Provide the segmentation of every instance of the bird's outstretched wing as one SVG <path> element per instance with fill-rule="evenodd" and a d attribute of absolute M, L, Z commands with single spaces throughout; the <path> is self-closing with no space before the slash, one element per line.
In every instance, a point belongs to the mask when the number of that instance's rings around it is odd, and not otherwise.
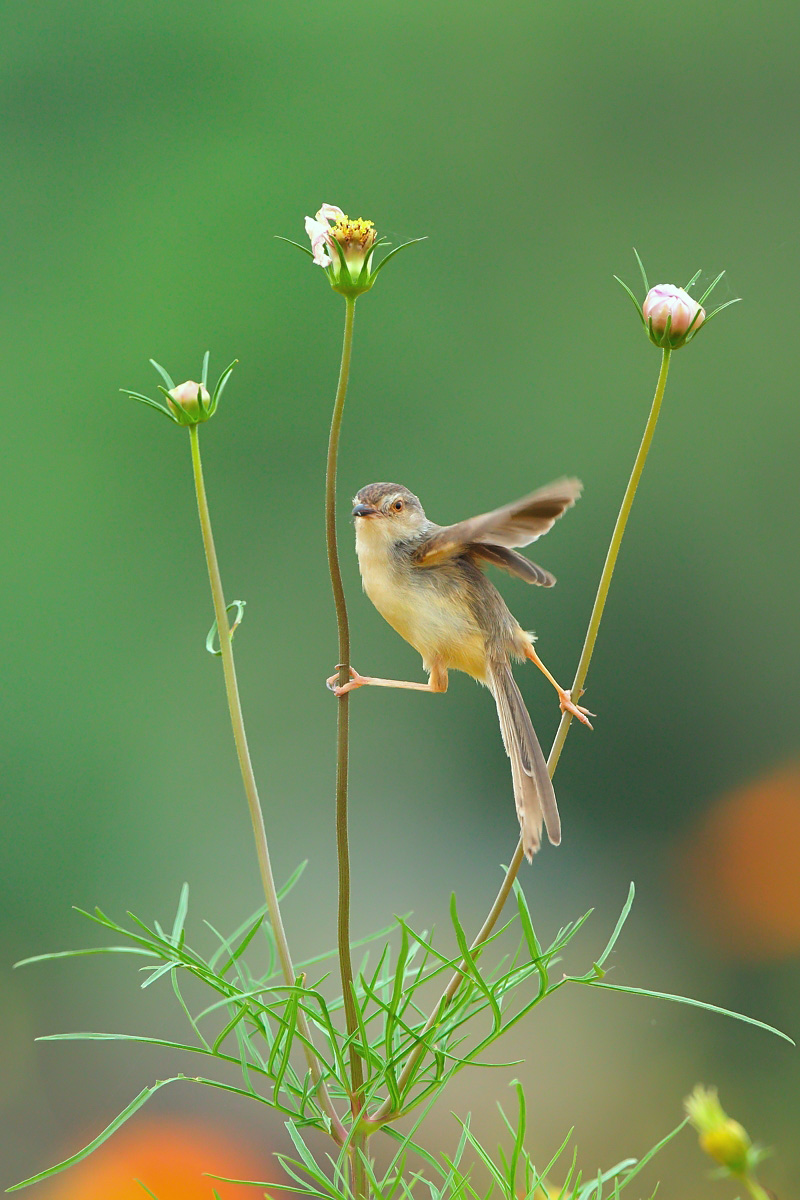
<path fill-rule="evenodd" d="M 467 548 L 472 558 L 493 565 L 526 582 L 548 588 L 554 586 L 556 579 L 551 573 L 513 550 L 497 545 L 473 542 Z"/>
<path fill-rule="evenodd" d="M 494 559 L 490 553 L 482 553 L 484 558 L 508 569 L 512 568 L 522 556 L 503 556 L 503 550 L 530 544 L 549 530 L 557 518 L 573 505 L 581 493 L 582 485 L 578 479 L 565 478 L 556 481 L 517 501 L 492 511 L 446 527 L 437 528 L 419 547 L 414 558 L 418 566 L 431 566 L 462 554 L 471 548 L 480 555 L 482 546 L 496 548 L 501 552 Z M 531 582 L 546 582 L 524 575 Z M 496 561 L 499 556 L 506 558 L 504 562 Z"/>

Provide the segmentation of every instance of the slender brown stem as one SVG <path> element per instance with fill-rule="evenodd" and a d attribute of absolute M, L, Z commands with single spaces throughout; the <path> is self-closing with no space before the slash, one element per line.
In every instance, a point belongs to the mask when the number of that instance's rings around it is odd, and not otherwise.
<path fill-rule="evenodd" d="M 651 443 L 660 411 L 667 379 L 671 350 L 664 347 L 657 386 L 645 429 L 617 518 L 598 587 L 583 647 L 571 691 L 572 698 L 577 702 L 583 690 L 624 532 Z M 523 860 L 523 845 L 520 839 L 494 902 L 470 948 L 472 952 L 476 951 L 493 931 L 513 886 Z M 436 1026 L 464 980 L 463 962 L 453 975 L 428 1019 L 420 1035 L 422 1040 Z M 564 711 L 547 762 L 549 775 L 553 778 L 572 719 L 572 714 Z M 408 1058 L 398 1080 L 398 1089 L 402 1094 L 424 1052 L 424 1046 L 421 1040 Z M 381 1125 L 396 1115 L 387 1099 L 370 1118 L 370 1125 Z"/>
<path fill-rule="evenodd" d="M 339 443 L 351 361 L 355 305 L 355 297 L 347 296 L 341 364 L 330 430 L 327 460 L 325 501 L 327 556 L 336 612 L 338 634 L 339 680 L 342 685 L 349 680 L 350 654 L 350 637 L 346 602 L 339 561 L 336 525 L 336 481 Z M 350 869 L 348 823 L 349 705 L 349 694 L 345 693 L 338 700 L 336 798 L 336 837 L 339 881 L 337 930 L 339 959 L 347 1035 L 352 1039 L 358 1028 L 350 943 Z M 351 1099 L 353 1113 L 356 1117 L 363 1104 L 362 1092 L 364 1080 L 362 1060 L 352 1040 L 350 1045 Z"/>
<path fill-rule="evenodd" d="M 227 699 L 237 755 L 251 818 L 260 873 L 272 929 L 274 934 L 283 975 L 288 985 L 293 986 L 297 980 L 282 920 L 271 864 L 265 827 L 248 745 L 237 681 L 230 629 L 214 541 L 200 455 L 198 425 L 189 427 L 193 470 L 199 517 L 218 631 Z M 344 1142 L 346 1132 L 334 1108 L 325 1083 L 321 1076 L 320 1064 L 313 1050 L 310 1030 L 304 1013 L 298 1008 L 297 1025 L 306 1043 L 304 1049 L 320 1105 L 330 1120 L 333 1135 L 338 1142 Z"/>

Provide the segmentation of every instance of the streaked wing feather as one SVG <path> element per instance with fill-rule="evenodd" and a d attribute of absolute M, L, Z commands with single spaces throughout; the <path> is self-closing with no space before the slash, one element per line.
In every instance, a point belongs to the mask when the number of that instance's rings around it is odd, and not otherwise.
<path fill-rule="evenodd" d="M 463 553 L 471 543 L 489 544 L 508 549 L 529 544 L 547 532 L 555 522 L 580 496 L 582 485 L 577 479 L 565 478 L 554 482 L 517 501 L 492 511 L 437 530 L 423 544 L 417 552 L 416 561 L 418 565 L 430 566 Z"/>
<path fill-rule="evenodd" d="M 466 547 L 476 558 L 491 564 L 528 583 L 551 588 L 557 581 L 552 574 L 513 550 L 491 544 L 473 543 Z"/>

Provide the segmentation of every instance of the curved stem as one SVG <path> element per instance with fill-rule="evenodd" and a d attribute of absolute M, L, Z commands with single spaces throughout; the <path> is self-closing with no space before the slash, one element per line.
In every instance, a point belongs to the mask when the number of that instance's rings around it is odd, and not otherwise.
<path fill-rule="evenodd" d="M 658 380 L 646 426 L 616 521 L 594 602 L 584 643 L 571 691 L 572 698 L 577 701 L 583 690 L 624 532 L 655 430 L 666 386 L 671 350 L 664 347 Z M 474 952 L 490 935 L 496 925 L 523 861 L 523 847 L 521 837 L 494 902 L 470 948 Z M 422 1038 L 437 1025 L 443 1013 L 454 997 L 464 979 L 462 971 L 457 969 L 431 1013 L 421 1034 Z M 553 778 L 573 716 L 563 712 L 547 762 L 549 775 Z M 424 1049 L 421 1042 L 409 1057 L 398 1079 L 398 1088 L 401 1093 L 411 1078 Z M 371 1117 L 371 1123 L 380 1124 L 395 1117 L 388 1099 Z"/>
<path fill-rule="evenodd" d="M 336 481 L 339 443 L 351 361 L 355 305 L 355 298 L 347 295 L 341 364 L 331 424 L 327 458 L 325 499 L 327 556 L 337 618 L 338 640 L 339 682 L 343 684 L 349 679 L 350 655 L 350 639 L 348 617 L 339 560 L 336 526 Z M 348 821 L 349 707 L 349 693 L 338 699 L 336 797 L 336 837 L 339 882 L 337 936 L 345 1018 L 348 1037 L 352 1039 L 358 1028 L 350 943 L 350 871 Z M 363 1068 L 362 1060 L 351 1039 L 349 1052 L 351 1075 L 351 1101 L 354 1117 L 362 1108 Z"/>
<path fill-rule="evenodd" d="M 250 756 L 237 682 L 230 630 L 214 541 L 200 455 L 198 425 L 189 427 L 193 472 L 200 523 L 218 631 L 227 699 L 235 744 L 253 829 L 260 874 L 283 975 L 288 985 L 293 986 L 297 980 L 282 920 L 271 864 L 263 816 Z M 337 1141 L 343 1141 L 347 1134 L 334 1109 L 325 1082 L 321 1079 L 320 1065 L 310 1046 L 306 1044 L 305 1053 L 321 1107 L 331 1121 L 332 1131 Z M 310 1043 L 311 1036 L 305 1015 L 298 1007 L 297 1024 L 305 1040 Z"/>
<path fill-rule="evenodd" d="M 638 486 L 650 448 L 660 412 L 669 369 L 671 350 L 664 347 L 657 384 L 646 426 L 617 518 L 603 568 L 584 643 L 572 688 L 573 699 L 577 700 L 582 694 L 623 536 Z M 566 711 L 562 716 L 548 760 L 548 766 L 552 777 L 558 762 L 573 716 Z"/>

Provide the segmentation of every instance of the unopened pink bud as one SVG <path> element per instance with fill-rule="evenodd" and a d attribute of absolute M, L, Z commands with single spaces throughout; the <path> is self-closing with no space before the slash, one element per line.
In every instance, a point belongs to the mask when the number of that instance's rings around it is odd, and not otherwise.
<path fill-rule="evenodd" d="M 661 284 L 650 289 L 642 307 L 642 314 L 648 329 L 658 344 L 662 344 L 661 338 L 668 338 L 668 342 L 673 348 L 682 344 L 690 330 L 693 335 L 700 326 L 706 315 L 702 307 L 682 288 L 667 284 Z"/>
<path fill-rule="evenodd" d="M 180 419 L 180 412 L 194 421 L 205 419 L 207 414 L 202 410 L 198 395 L 198 393 L 202 401 L 202 405 L 207 407 L 210 400 L 210 394 L 204 386 L 194 381 L 187 381 L 170 390 L 167 396 L 167 403 L 174 416 Z"/>

